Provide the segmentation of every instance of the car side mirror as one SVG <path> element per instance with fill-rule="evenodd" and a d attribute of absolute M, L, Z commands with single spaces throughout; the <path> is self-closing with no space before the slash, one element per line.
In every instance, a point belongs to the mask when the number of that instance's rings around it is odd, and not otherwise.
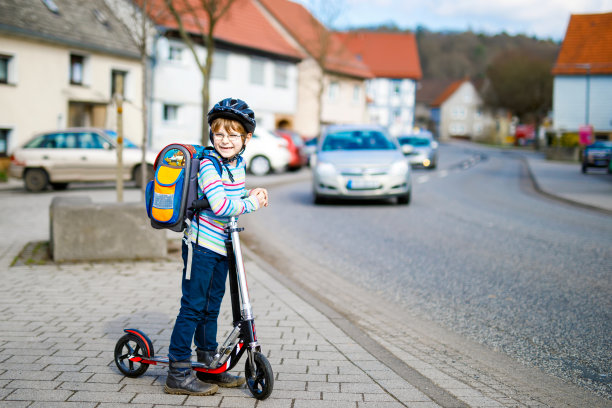
<path fill-rule="evenodd" d="M 115 147 L 111 144 L 107 142 L 104 142 L 103 145 L 104 149 L 107 150 L 113 150 L 114 148 Z"/>

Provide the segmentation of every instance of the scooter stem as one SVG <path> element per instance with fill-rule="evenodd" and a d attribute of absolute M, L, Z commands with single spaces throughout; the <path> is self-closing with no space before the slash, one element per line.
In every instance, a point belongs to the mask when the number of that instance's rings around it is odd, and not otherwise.
<path fill-rule="evenodd" d="M 239 237 L 238 233 L 240 230 L 238 227 L 236 216 L 231 216 L 228 225 L 234 254 L 236 261 L 237 273 L 241 304 L 241 315 L 243 320 L 249 320 L 253 319 L 252 311 L 246 278 Z"/>

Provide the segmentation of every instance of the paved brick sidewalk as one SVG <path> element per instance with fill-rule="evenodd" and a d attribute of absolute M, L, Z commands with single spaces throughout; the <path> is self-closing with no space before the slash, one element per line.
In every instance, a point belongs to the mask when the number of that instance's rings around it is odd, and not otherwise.
<path fill-rule="evenodd" d="M 146 262 L 49 265 L 5 268 L 0 271 L 0 312 L 0 407 L 154 407 L 177 406 L 232 407 L 426 407 L 438 406 L 357 344 L 323 315 L 275 280 L 249 260 L 246 264 L 259 339 L 275 373 L 275 390 L 268 400 L 260 402 L 251 397 L 248 389 L 222 389 L 212 397 L 189 397 L 163 394 L 166 368 L 153 366 L 140 378 L 130 380 L 119 373 L 113 362 L 114 344 L 128 326 L 140 328 L 150 336 L 159 355 L 166 353 L 171 330 L 179 299 L 178 262 L 152 263 Z M 231 320 L 228 302 L 224 301 L 219 331 L 227 329 Z M 245 362 L 240 360 L 236 369 L 242 370 Z"/>

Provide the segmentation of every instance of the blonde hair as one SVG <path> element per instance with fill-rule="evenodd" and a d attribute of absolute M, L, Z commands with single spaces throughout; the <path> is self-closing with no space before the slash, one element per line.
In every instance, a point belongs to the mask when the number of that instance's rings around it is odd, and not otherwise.
<path fill-rule="evenodd" d="M 246 136 L 246 131 L 241 123 L 235 120 L 224 118 L 218 118 L 213 120 L 210 126 L 212 133 L 216 132 L 222 127 L 229 131 L 233 131 L 238 133 L 242 135 L 243 143 Z"/>

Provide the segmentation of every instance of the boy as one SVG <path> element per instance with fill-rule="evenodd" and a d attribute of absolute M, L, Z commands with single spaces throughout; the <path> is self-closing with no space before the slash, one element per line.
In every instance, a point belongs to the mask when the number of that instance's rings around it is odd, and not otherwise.
<path fill-rule="evenodd" d="M 217 320 L 224 292 L 228 269 L 224 228 L 230 217 L 251 212 L 268 205 L 268 194 L 264 188 L 256 188 L 248 192 L 248 197 L 242 198 L 247 192 L 245 188 L 245 164 L 241 155 L 252 136 L 256 124 L 253 112 L 243 100 L 227 98 L 217 103 L 206 116 L 211 129 L 210 136 L 214 149 L 209 160 L 202 160 L 198 175 L 199 193 L 205 195 L 210 204 L 210 209 L 203 210 L 193 220 L 183 239 L 182 254 L 184 264 L 183 273 L 181 307 L 171 337 L 168 355 L 170 362 L 166 384 L 164 389 L 167 394 L 212 395 L 221 387 L 237 387 L 245 382 L 245 378 L 233 376 L 226 372 L 221 374 L 198 373 L 197 377 L 191 368 L 192 338 L 196 346 L 198 362 L 210 363 L 217 347 Z M 188 245 L 192 245 L 193 249 L 190 276 L 186 271 L 188 260 Z M 222 171 L 221 178 L 211 160 L 220 160 Z"/>

